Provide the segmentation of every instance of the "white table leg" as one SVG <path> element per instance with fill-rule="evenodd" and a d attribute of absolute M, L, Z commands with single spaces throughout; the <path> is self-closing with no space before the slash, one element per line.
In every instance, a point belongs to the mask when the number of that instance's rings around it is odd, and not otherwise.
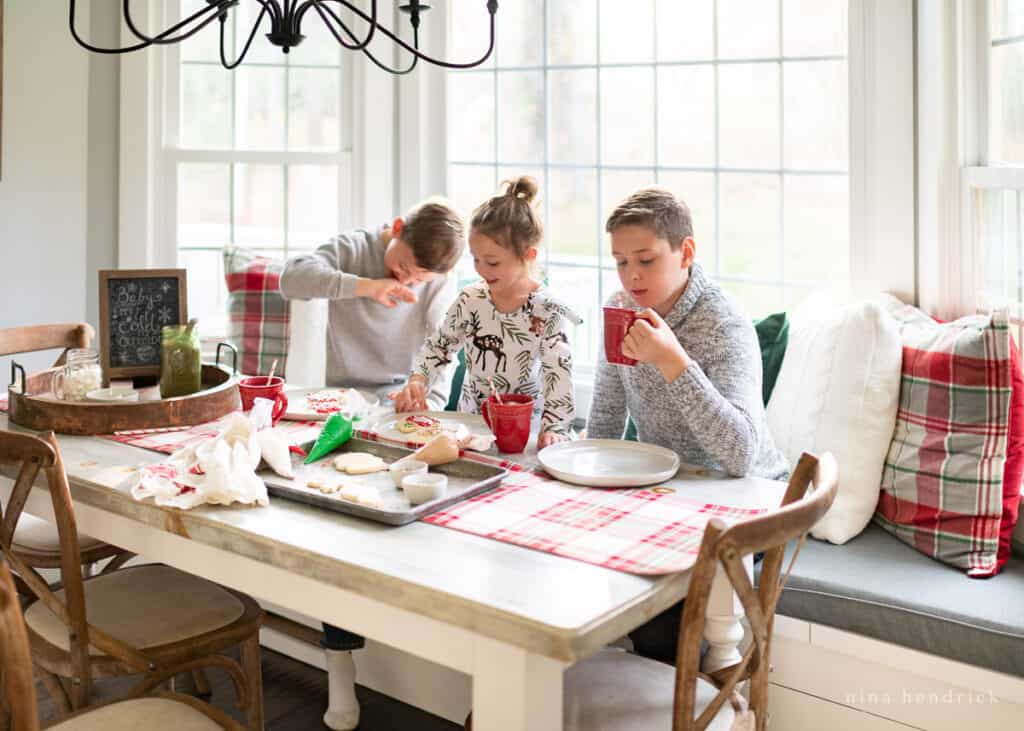
<path fill-rule="evenodd" d="M 563 665 L 557 661 L 528 653 L 520 649 L 480 637 L 476 642 L 473 677 L 473 731 L 560 731 L 562 727 L 563 687 Z"/>
<path fill-rule="evenodd" d="M 734 591 L 723 568 L 719 564 L 711 588 L 704 626 L 704 636 L 710 646 L 702 661 L 702 671 L 709 673 L 736 664 L 742 659 L 738 647 L 744 636 L 744 628 L 741 621 L 744 615 L 742 605 Z M 748 574 L 752 576 L 753 566 L 752 556 L 748 556 L 744 561 Z"/>

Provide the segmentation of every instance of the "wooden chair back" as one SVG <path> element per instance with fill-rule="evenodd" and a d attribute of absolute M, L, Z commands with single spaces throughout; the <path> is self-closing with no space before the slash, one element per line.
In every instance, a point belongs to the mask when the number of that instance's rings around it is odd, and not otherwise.
<path fill-rule="evenodd" d="M 8 716 L 8 727 L 13 731 L 37 731 L 39 727 L 36 702 L 36 691 L 28 640 L 13 579 L 6 562 L 0 561 L 0 672 L 3 682 L 0 691 L 4 700 L 4 710 Z"/>
<path fill-rule="evenodd" d="M 59 448 L 53 432 L 47 432 L 40 436 L 2 431 L 0 435 L 0 463 L 14 463 L 19 465 L 18 474 L 5 508 L 0 508 L 0 548 L 14 573 L 31 594 L 61 620 L 68 629 L 72 679 L 71 690 L 73 708 L 81 707 L 89 697 L 91 680 L 89 646 L 94 646 L 139 672 L 153 669 L 153 664 L 139 651 L 88 624 L 85 611 L 85 596 L 81 565 L 81 554 L 69 486 Z M 45 475 L 60 543 L 60 563 L 63 597 L 58 597 L 47 581 L 11 547 L 18 521 L 40 470 Z"/>
<path fill-rule="evenodd" d="M 95 335 L 94 329 L 87 323 L 61 323 L 0 329 L 0 356 L 61 348 L 65 349 L 89 347 Z"/>
<path fill-rule="evenodd" d="M 751 680 L 749 708 L 753 713 L 758 731 L 764 731 L 766 720 L 770 643 L 777 601 L 807 534 L 833 503 L 838 489 L 838 469 L 834 457 L 827 453 L 819 458 L 804 452 L 791 476 L 780 508 L 762 516 L 727 527 L 720 519 L 713 519 L 707 527 L 693 572 L 683 613 L 677 655 L 673 731 L 705 730 L 725 702 L 735 702 L 737 684 Z M 702 635 L 711 586 L 719 565 L 723 569 L 742 604 L 752 632 L 752 642 L 736 665 L 715 673 L 715 678 L 702 677 L 715 685 L 720 691 L 698 718 L 694 718 Z M 764 551 L 759 590 L 754 588 L 743 562 L 744 557 Z M 781 571 L 786 547 L 793 540 L 799 541 L 784 575 Z"/>

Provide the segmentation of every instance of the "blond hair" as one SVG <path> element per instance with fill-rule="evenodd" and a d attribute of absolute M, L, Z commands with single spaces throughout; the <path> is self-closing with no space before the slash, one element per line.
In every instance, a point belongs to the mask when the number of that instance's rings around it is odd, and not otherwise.
<path fill-rule="evenodd" d="M 538 244 L 543 236 L 543 227 L 533 205 L 538 191 L 537 181 L 529 176 L 521 176 L 516 179 L 504 181 L 505 191 L 501 194 L 491 198 L 476 208 L 471 219 L 471 231 L 487 236 L 504 248 L 514 253 L 522 261 L 526 260 L 528 250 Z"/>

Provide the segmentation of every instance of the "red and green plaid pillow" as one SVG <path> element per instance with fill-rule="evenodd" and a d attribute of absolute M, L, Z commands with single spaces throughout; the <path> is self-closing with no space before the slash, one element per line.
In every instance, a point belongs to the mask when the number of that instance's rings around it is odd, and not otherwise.
<path fill-rule="evenodd" d="M 1002 505 L 1003 475 L 1007 451 L 1011 379 L 1008 326 L 1005 311 L 990 316 L 973 316 L 940 325 L 914 307 L 894 303 L 890 310 L 900 324 L 903 344 L 903 360 L 899 407 L 895 429 L 883 471 L 880 497 L 874 521 L 887 531 L 924 554 L 967 571 L 969 576 L 984 577 L 996 573 Z"/>
<path fill-rule="evenodd" d="M 277 373 L 284 377 L 288 345 L 290 311 L 289 305 L 280 292 L 279 283 L 285 262 L 256 255 L 250 250 L 234 246 L 226 246 L 223 251 L 225 276 L 228 292 L 228 339 L 239 351 L 241 373 L 253 375 L 268 373 L 274 360 L 278 360 Z"/>

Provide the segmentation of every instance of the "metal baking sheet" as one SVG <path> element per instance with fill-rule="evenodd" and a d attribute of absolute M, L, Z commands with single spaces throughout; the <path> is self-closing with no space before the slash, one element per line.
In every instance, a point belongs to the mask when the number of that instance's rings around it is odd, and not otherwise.
<path fill-rule="evenodd" d="M 364 452 L 377 455 L 390 464 L 412 453 L 410 449 L 354 438 L 326 457 L 309 465 L 303 464 L 303 457 L 291 454 L 295 478 L 290 480 L 279 476 L 268 469 L 258 472 L 271 495 L 302 502 L 335 511 L 393 525 L 405 524 L 496 486 L 507 476 L 509 470 L 463 459 L 441 466 L 431 467 L 430 471 L 448 475 L 447 493 L 442 497 L 416 506 L 411 505 L 401 489 L 395 487 L 389 470 L 363 475 L 351 475 L 337 471 L 333 465 L 334 458 L 346 452 Z M 326 494 L 315 488 L 307 487 L 310 480 L 331 484 L 362 485 L 377 489 L 382 507 L 375 507 L 342 499 L 337 492 Z M 311 442 L 301 445 L 307 452 L 313 447 Z"/>

